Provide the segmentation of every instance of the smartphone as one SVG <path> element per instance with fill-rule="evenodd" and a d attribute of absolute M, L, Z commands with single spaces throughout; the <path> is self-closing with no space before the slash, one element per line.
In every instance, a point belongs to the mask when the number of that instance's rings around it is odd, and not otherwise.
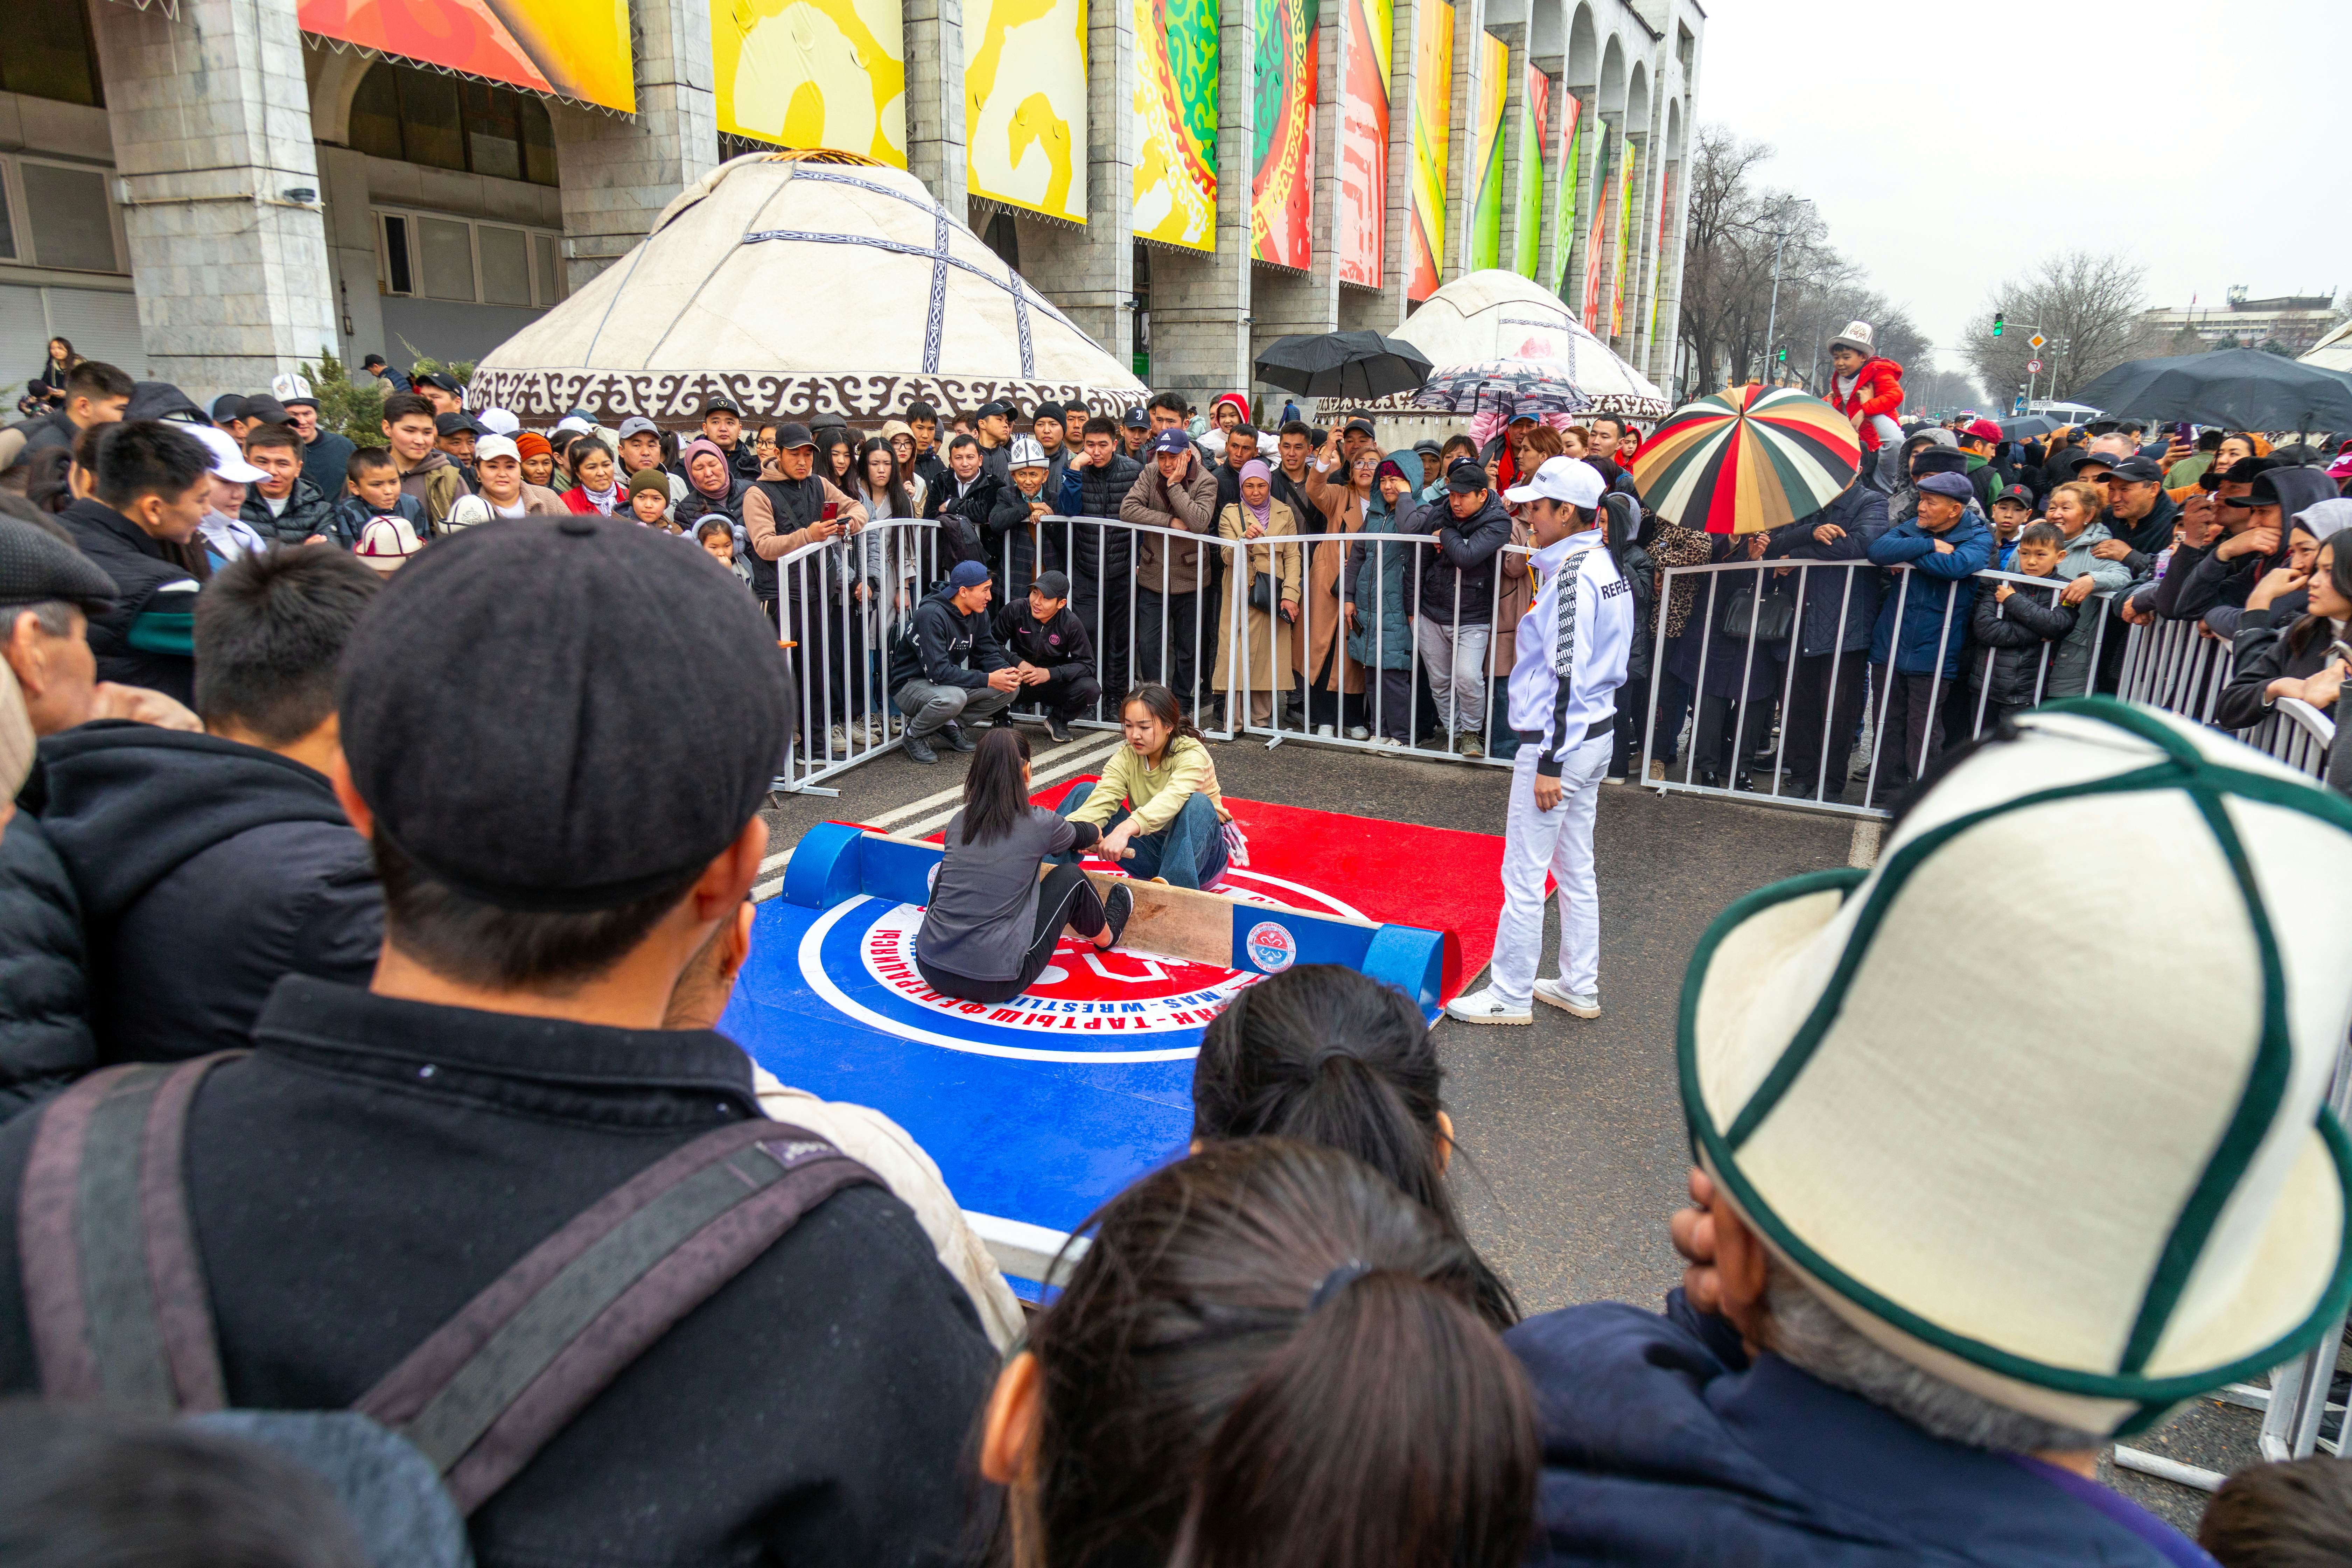
<path fill-rule="evenodd" d="M 2185 422 L 2176 422 L 2173 427 L 2173 435 L 2175 441 L 2184 446 L 2190 445 L 2192 441 L 2191 424 Z"/>
<path fill-rule="evenodd" d="M 831 521 L 836 520 L 839 509 L 838 503 L 834 501 L 827 501 L 824 503 L 821 516 L 823 521 Z"/>

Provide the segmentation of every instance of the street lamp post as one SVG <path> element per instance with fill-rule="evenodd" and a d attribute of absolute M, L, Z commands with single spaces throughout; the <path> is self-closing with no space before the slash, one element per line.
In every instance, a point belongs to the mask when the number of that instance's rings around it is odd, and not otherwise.
<path fill-rule="evenodd" d="M 1785 239 L 1791 231 L 1785 227 L 1776 230 L 1776 247 L 1764 356 L 1764 365 L 1759 380 L 1770 374 L 1777 322 L 1777 302 Z M 1813 205 L 1810 198 L 1797 198 L 1796 205 Z"/>

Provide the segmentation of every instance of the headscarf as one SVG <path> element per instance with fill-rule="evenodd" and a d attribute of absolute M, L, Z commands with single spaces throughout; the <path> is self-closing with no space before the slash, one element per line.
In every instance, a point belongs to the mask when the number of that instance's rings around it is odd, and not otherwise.
<path fill-rule="evenodd" d="M 546 437 L 534 432 L 522 432 L 513 437 L 520 458 L 552 455 L 552 447 Z"/>
<path fill-rule="evenodd" d="M 1223 405 L 1231 404 L 1238 410 L 1242 424 L 1251 424 L 1251 413 L 1247 400 L 1238 394 L 1229 393 L 1218 396 L 1210 406 L 1210 422 L 1213 426 L 1216 409 Z"/>
<path fill-rule="evenodd" d="M 731 489 L 731 469 L 725 453 L 712 441 L 706 437 L 698 437 L 688 443 L 680 453 L 680 461 L 690 485 L 708 499 L 724 500 Z M 718 483 L 715 489 L 697 477 L 692 467 L 692 459 L 704 451 L 719 460 L 720 468 Z"/>
<path fill-rule="evenodd" d="M 2318 542 L 2325 542 L 2347 527 L 2352 527 L 2352 499 L 2335 498 L 2319 500 L 2294 514 L 2292 520 L 2292 526 L 2302 528 Z"/>
<path fill-rule="evenodd" d="M 1273 501 L 1271 491 L 1271 470 L 1262 459 L 1253 458 L 1240 467 L 1238 482 L 1244 485 L 1254 478 L 1268 482 L 1269 489 L 1266 500 L 1257 503 L 1250 503 L 1244 491 L 1242 497 L 1242 505 L 1260 528 L 1270 527 L 1270 513 Z"/>

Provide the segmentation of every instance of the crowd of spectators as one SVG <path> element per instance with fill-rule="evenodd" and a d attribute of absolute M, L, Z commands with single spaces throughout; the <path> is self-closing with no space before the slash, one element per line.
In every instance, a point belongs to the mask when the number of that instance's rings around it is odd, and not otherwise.
<path fill-rule="evenodd" d="M 2193 1564 L 2215 1559 L 2087 1479 L 2102 1442 L 2210 1383 L 2092 1379 L 2008 1354 L 1991 1376 L 1790 1243 L 1769 1179 L 1711 1146 L 1670 1231 L 1690 1270 L 1662 1312 L 1598 1302 L 1531 1317 L 1464 1229 L 1442 1065 L 1419 1010 L 1356 972 L 1304 965 L 1243 990 L 1207 1029 L 1194 1071 L 1192 1149 L 1108 1203 L 1048 1305 L 1019 1307 L 925 1152 L 885 1118 L 768 1079 L 714 1027 L 747 957 L 768 790 L 819 648 L 845 741 L 894 737 L 917 762 L 1027 699 L 1051 733 L 1144 680 L 1189 760 L 1204 702 L 1402 744 L 1415 710 L 1459 755 L 1481 755 L 1527 575 L 1503 485 L 1556 456 L 1581 456 L 1639 528 L 1637 567 L 1764 562 L 1742 609 L 1733 573 L 1642 596 L 1664 742 L 1687 719 L 1702 773 L 1751 768 L 1767 723 L 1842 784 L 1867 690 L 1880 691 L 1917 812 L 2021 789 L 2000 750 L 2072 743 L 2027 721 L 1965 747 L 1968 679 L 1999 718 L 2109 682 L 2098 616 L 2199 618 L 2238 647 L 2225 724 L 2289 695 L 2332 705 L 2352 595 L 2335 477 L 2248 437 L 2168 492 L 2164 453 L 2025 450 L 1969 429 L 1909 435 L 1823 512 L 1771 533 L 1718 540 L 1642 513 L 1622 420 L 1383 452 L 1369 422 L 1259 430 L 1238 397 L 1201 421 L 1171 393 L 1134 412 L 908 409 L 869 438 L 709 405 L 695 434 L 571 416 L 542 436 L 437 384 L 386 398 L 382 444 L 350 450 L 330 495 L 308 388 L 214 408 L 79 362 L 0 482 L 0 1560 L 36 1562 L 716 1562 L 1298 1564 L 1750 1562 Z M 2091 1203 L 2141 1108 L 2039 1077 L 1986 1042 L 1983 1101 L 1955 1112 L 1955 1141 L 2070 1105 L 2041 1194 Z M 2215 1507 L 2207 1540 L 2227 1568 L 2320 1562 L 2347 1531 L 2343 1488 L 2299 1470 L 2247 1475 Z M 2293 899 L 2343 861 L 2346 812 L 2312 791 L 2324 855 L 2251 843 L 2293 985 L 2341 988 L 2344 910 Z M 2309 1133 L 2338 995 L 2292 1011 L 2270 1115 Z M 2286 1200 L 2254 1180 L 2215 1196 L 2201 1247 L 2251 1257 Z M 2003 1277 L 2005 1322 L 2074 1321 L 2070 1274 L 2038 1253 Z M 2177 820 L 2116 812 L 2084 855 L 2168 856 Z M 2006 973 L 2018 933 L 1958 921 L 1934 962 Z M 2130 920 L 2105 880 L 2057 875 L 2047 922 Z M 635 1259 L 616 1256 L 698 1203 L 730 1224 Z M 1868 564 L 1790 605 L 1769 654 L 1772 598 L 1806 565 Z M 545 1320 L 560 1311 L 628 1347 L 584 1367 Z M 2185 1142 L 2146 1184 L 2217 1181 Z M 1429 542 L 1271 544 L 1308 529 Z M 935 542 L 909 555 L 877 519 L 932 525 Z M 1765 963 L 1735 932 L 1698 962 Z M 1620 720 L 1620 771 L 1639 746 L 1640 694 Z M 357 1411 L 331 1428 L 245 1417 Z M 2088 1029 L 2147 1027 L 2163 1000 Z"/>

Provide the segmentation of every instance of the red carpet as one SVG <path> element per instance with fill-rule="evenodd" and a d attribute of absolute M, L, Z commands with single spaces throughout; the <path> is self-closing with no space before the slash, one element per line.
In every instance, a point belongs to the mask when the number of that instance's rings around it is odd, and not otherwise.
<path fill-rule="evenodd" d="M 1249 865 L 1231 867 L 1215 890 L 1250 899 L 1455 933 L 1462 967 L 1444 975 L 1444 996 L 1450 1000 L 1490 959 L 1501 899 L 1499 868 L 1505 841 L 1500 837 L 1251 801 L 1227 795 L 1223 798 L 1248 839 Z M 1043 805 L 1056 804 L 1074 784 L 1092 781 L 1098 775 L 1083 774 L 1050 784 L 1032 797 Z"/>

